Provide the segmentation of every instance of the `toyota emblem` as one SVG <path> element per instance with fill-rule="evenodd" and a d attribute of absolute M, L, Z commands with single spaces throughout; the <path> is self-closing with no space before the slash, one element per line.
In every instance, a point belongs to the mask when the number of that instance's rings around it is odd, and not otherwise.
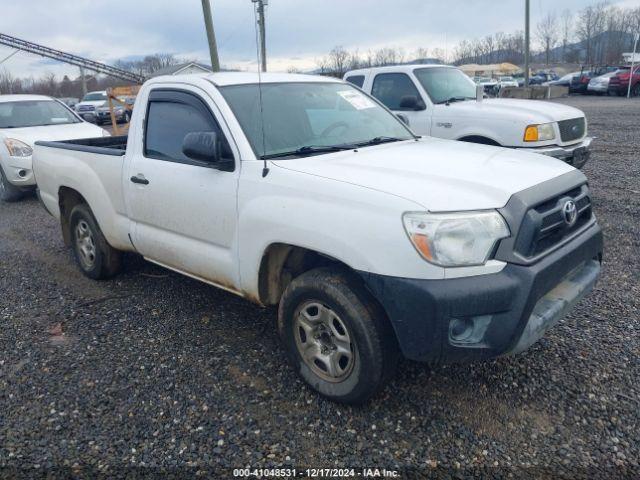
<path fill-rule="evenodd" d="M 562 209 L 563 217 L 565 222 L 568 227 L 572 227 L 576 223 L 578 215 L 577 207 L 574 201 L 568 200 L 564 205 Z"/>

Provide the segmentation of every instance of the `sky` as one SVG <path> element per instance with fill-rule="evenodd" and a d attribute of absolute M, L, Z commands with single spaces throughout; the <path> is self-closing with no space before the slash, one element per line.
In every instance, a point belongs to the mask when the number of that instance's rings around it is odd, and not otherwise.
<path fill-rule="evenodd" d="M 408 54 L 421 46 L 429 49 L 440 48 L 450 53 L 462 38 L 475 38 L 500 31 L 511 32 L 523 28 L 525 0 L 270 0 L 266 12 L 269 71 L 285 71 L 293 66 L 301 71 L 315 69 L 318 60 L 336 45 L 363 52 L 385 46 L 402 47 Z M 106 63 L 112 63 L 118 59 L 133 59 L 149 54 L 164 52 L 209 63 L 201 0 L 3 0 L 0 18 L 0 32 Z M 211 0 L 221 63 L 224 67 L 252 70 L 257 69 L 255 19 L 252 0 Z M 16 77 L 39 76 L 47 74 L 78 76 L 77 68 L 20 51 L 0 65 Z M 575 11 L 601 0 L 531 0 L 532 25 L 550 11 L 561 12 L 566 9 Z M 613 0 L 612 4 L 640 8 L 640 0 Z M 0 45 L 0 62 L 14 51 Z"/>

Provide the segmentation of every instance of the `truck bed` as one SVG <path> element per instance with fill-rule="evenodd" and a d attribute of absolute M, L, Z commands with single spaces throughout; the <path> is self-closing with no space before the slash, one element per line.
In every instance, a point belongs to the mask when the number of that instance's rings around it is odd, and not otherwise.
<path fill-rule="evenodd" d="M 83 139 L 60 141 L 37 141 L 36 145 L 69 150 L 106 155 L 121 156 L 125 155 L 128 135 L 123 136 L 105 137 L 100 137 Z"/>

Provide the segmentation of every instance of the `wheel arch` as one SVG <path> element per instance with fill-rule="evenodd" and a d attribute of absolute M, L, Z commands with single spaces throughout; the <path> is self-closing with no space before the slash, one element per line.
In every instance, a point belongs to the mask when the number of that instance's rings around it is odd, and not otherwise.
<path fill-rule="evenodd" d="M 474 143 L 478 144 L 496 146 L 501 146 L 501 144 L 496 140 L 485 135 L 466 135 L 456 140 L 469 143 Z"/>
<path fill-rule="evenodd" d="M 355 273 L 353 268 L 341 261 L 331 256 L 315 250 L 286 243 L 272 243 L 264 250 L 260 264 L 258 278 L 258 303 L 269 306 L 277 305 L 285 289 L 292 280 L 302 274 L 315 268 L 326 266 L 333 266 L 340 267 Z"/>
<path fill-rule="evenodd" d="M 71 238 L 70 215 L 74 207 L 80 204 L 88 204 L 85 198 L 76 190 L 72 188 L 64 186 L 61 186 L 58 191 L 58 203 L 60 211 L 60 220 L 63 238 L 66 246 L 71 246 Z"/>

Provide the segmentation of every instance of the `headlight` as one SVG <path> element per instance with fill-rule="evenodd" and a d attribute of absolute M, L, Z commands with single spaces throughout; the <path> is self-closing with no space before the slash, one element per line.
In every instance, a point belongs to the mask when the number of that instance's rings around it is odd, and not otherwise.
<path fill-rule="evenodd" d="M 33 151 L 32 147 L 21 141 L 16 139 L 8 138 L 3 141 L 9 152 L 10 156 L 17 157 L 28 157 L 32 155 Z"/>
<path fill-rule="evenodd" d="M 554 127 L 555 123 L 546 123 L 548 124 L 536 125 L 532 125 L 527 127 L 525 131 L 524 138 L 524 142 L 530 142 L 547 141 L 555 139 L 555 129 Z"/>
<path fill-rule="evenodd" d="M 510 232 L 505 221 L 497 211 L 479 211 L 477 212 L 445 213 L 441 214 L 423 213 L 407 213 L 402 217 L 405 229 L 412 243 L 421 256 L 430 263 L 445 267 L 452 267 L 482 265 L 487 261 L 498 241 L 509 236 Z"/>

